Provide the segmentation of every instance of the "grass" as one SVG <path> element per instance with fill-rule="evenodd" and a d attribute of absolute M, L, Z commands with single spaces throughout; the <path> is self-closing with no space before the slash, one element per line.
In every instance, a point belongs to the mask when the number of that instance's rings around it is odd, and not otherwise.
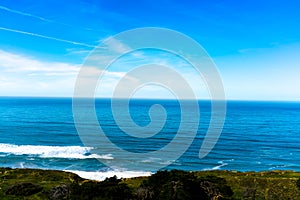
<path fill-rule="evenodd" d="M 283 199 L 281 200 L 288 199 L 293 199 L 298 200 L 300 197 L 299 189 L 296 184 L 297 181 L 300 177 L 300 173 L 292 171 L 277 171 L 255 172 L 243 172 L 221 171 L 209 171 L 207 172 L 196 172 L 197 175 L 200 176 L 212 175 L 224 178 L 232 189 L 234 193 L 234 199 Z"/>
<path fill-rule="evenodd" d="M 84 180 L 77 175 L 72 173 L 52 170 L 48 170 L 26 169 L 20 169 L 0 168 L 0 199 L 47 199 L 45 192 L 52 190 L 50 189 L 62 184 L 70 184 L 76 181 L 82 181 Z M 6 195 L 6 190 L 15 185 L 20 183 L 31 183 L 42 187 L 42 191 L 39 192 L 33 195 L 28 196 L 24 196 Z"/>
<path fill-rule="evenodd" d="M 200 171 L 191 173 L 201 180 L 207 179 L 208 180 L 213 177 L 217 177 L 225 179 L 228 186 L 232 189 L 233 193 L 232 199 L 262 199 L 267 200 L 272 199 L 281 200 L 296 200 L 300 199 L 300 188 L 297 187 L 297 182 L 299 183 L 300 176 L 300 172 L 286 171 L 247 172 L 224 171 Z M 20 169 L 0 168 L 0 199 L 48 199 L 53 188 L 63 185 L 70 187 L 71 193 L 74 185 L 78 188 L 85 183 L 94 184 L 100 183 L 96 181 L 91 181 L 81 178 L 75 174 L 68 172 L 49 170 L 27 169 Z M 122 184 L 128 186 L 133 193 L 146 181 L 150 178 L 148 177 L 138 177 L 134 178 L 121 179 L 120 182 L 116 182 L 116 184 Z M 9 191 L 15 192 L 16 195 L 9 194 Z M 33 190 L 34 194 L 29 195 Z M 26 190 L 22 191 L 26 186 Z"/>

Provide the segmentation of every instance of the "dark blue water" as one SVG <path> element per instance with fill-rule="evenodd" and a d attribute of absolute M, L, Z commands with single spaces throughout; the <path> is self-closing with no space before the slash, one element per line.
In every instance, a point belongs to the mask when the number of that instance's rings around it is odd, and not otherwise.
<path fill-rule="evenodd" d="M 279 169 L 300 171 L 300 102 L 259 102 L 231 101 L 227 102 L 227 112 L 225 124 L 221 135 L 214 149 L 204 158 L 200 159 L 198 155 L 210 121 L 211 112 L 210 101 L 199 101 L 200 115 L 200 123 L 197 134 L 188 150 L 178 159 L 170 161 L 162 159 L 158 160 L 145 157 L 144 164 L 153 164 L 160 162 L 169 162 L 166 169 L 201 170 L 215 169 L 247 171 L 259 171 Z M 78 135 L 73 118 L 71 98 L 14 98 L 2 97 L 0 101 L 0 167 L 53 169 L 96 172 L 108 172 L 113 169 L 98 161 L 104 160 L 106 164 L 111 161 L 123 163 L 124 159 L 116 160 L 113 149 L 102 149 L 98 146 L 96 152 L 93 146 L 85 146 Z M 111 101 L 107 99 L 97 99 L 95 104 L 98 121 L 109 140 L 120 148 L 133 153 L 145 153 L 162 149 L 173 140 L 181 123 L 179 102 L 175 100 L 130 100 L 130 114 L 133 121 L 140 126 L 147 126 L 151 121 L 148 112 L 150 107 L 154 104 L 159 104 L 163 106 L 168 114 L 163 128 L 159 133 L 148 138 L 136 138 L 127 134 L 116 125 L 111 110 Z M 191 119 L 189 123 L 194 123 L 196 119 Z M 186 123 L 185 127 L 193 124 Z M 119 170 L 132 170 L 123 168 Z"/>

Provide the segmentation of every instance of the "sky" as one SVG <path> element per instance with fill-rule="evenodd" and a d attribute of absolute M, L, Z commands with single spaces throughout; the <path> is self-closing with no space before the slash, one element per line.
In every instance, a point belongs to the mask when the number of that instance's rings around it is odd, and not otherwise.
<path fill-rule="evenodd" d="M 212 58 L 217 67 L 222 79 L 227 99 L 240 100 L 271 100 L 300 101 L 300 14 L 299 10 L 300 2 L 296 1 L 268 0 L 237 1 L 233 0 L 192 1 L 162 0 L 125 1 L 79 0 L 67 1 L 37 0 L 22 0 L 18 1 L 2 0 L 0 4 L 0 96 L 39 96 L 72 97 L 77 75 L 87 57 L 94 48 L 106 39 L 126 30 L 145 27 L 158 27 L 171 29 L 182 33 L 192 38 L 200 44 Z M 163 54 L 164 52 L 149 51 L 143 53 L 143 63 L 139 61 L 132 61 L 138 64 L 156 61 L 175 68 L 188 79 L 198 98 L 208 98 L 210 91 L 204 91 L 203 80 L 185 63 L 172 56 Z M 128 59 L 133 59 L 125 56 L 124 60 L 114 64 L 118 69 L 114 72 L 113 66 L 107 74 L 105 83 L 98 85 L 97 96 L 102 97 L 109 96 L 117 82 L 129 69 Z M 155 86 L 142 89 L 137 93 L 142 97 L 153 97 L 168 98 L 167 92 Z"/>

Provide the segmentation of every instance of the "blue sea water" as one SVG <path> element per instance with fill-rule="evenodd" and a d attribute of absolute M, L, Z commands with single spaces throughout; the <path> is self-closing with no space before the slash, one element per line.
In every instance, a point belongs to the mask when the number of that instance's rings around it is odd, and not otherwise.
<path fill-rule="evenodd" d="M 291 170 L 300 171 L 300 102 L 265 102 L 243 101 L 228 101 L 226 119 L 220 138 L 212 151 L 205 158 L 199 159 L 199 150 L 209 125 L 211 113 L 211 105 L 209 101 L 199 101 L 200 117 L 200 123 L 197 134 L 188 150 L 179 158 L 175 160 L 153 159 L 145 157 L 143 161 L 145 165 L 167 163 L 165 169 L 200 170 L 211 170 L 215 169 L 246 171 Z M 53 169 L 73 171 L 88 178 L 99 179 L 114 173 L 119 173 L 119 176 L 133 175 L 139 175 L 139 172 L 134 172 L 131 168 L 127 168 L 122 165 L 127 158 L 121 159 L 115 157 L 113 149 L 103 149 L 99 146 L 96 152 L 93 146 L 85 146 L 79 136 L 74 123 L 71 98 L 46 98 L 2 97 L 0 101 L 0 167 Z M 110 99 L 96 99 L 95 106 L 99 123 L 109 139 L 120 148 L 130 152 L 139 153 L 158 151 L 173 140 L 181 123 L 180 102 L 173 100 L 130 100 L 130 114 L 134 122 L 140 126 L 147 126 L 151 120 L 148 114 L 149 108 L 156 103 L 163 106 L 167 113 L 166 122 L 161 132 L 149 138 L 135 138 L 124 133 L 116 124 L 112 115 Z M 115 165 L 120 163 L 120 168 L 118 172 L 106 165 L 111 161 Z M 133 164 L 138 165 L 133 158 L 128 158 Z M 141 168 L 141 174 L 149 173 Z M 190 123 L 194 123 L 196 119 L 191 119 Z M 97 173 L 102 175 L 97 178 Z"/>

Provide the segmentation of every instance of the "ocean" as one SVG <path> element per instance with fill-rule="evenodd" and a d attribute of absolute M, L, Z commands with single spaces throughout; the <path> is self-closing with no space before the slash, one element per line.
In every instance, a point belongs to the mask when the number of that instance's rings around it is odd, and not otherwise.
<path fill-rule="evenodd" d="M 161 169 L 200 170 L 226 170 L 249 171 L 284 170 L 291 170 L 300 171 L 300 102 L 233 101 L 227 101 L 227 113 L 221 136 L 212 151 L 204 158 L 199 159 L 199 150 L 209 126 L 211 114 L 211 101 L 199 101 L 200 121 L 196 134 L 187 150 L 176 160 L 166 160 L 164 155 L 159 159 L 144 156 L 143 160 L 138 160 L 132 155 L 150 152 L 159 151 L 174 139 L 181 124 L 180 102 L 176 100 L 147 100 L 139 99 L 131 100 L 129 108 L 131 118 L 138 126 L 147 127 L 151 120 L 148 112 L 150 107 L 155 104 L 161 104 L 165 109 L 167 117 L 160 132 L 148 138 L 136 138 L 125 133 L 117 125 L 113 116 L 110 99 L 96 99 L 95 104 L 96 113 L 99 124 L 93 124 L 88 126 L 101 126 L 102 130 L 106 133 L 109 140 L 119 148 L 129 152 L 127 157 L 117 158 L 115 149 L 102 148 L 101 143 L 98 147 L 88 145 L 82 141 L 74 123 L 71 98 L 41 98 L 19 97 L 0 97 L 0 167 L 23 168 L 54 169 L 74 172 L 85 178 L 100 180 L 113 175 L 120 177 L 128 177 L 148 175 L 154 172 L 143 166 L 165 166 Z M 183 126 L 191 126 L 198 120 L 192 119 Z M 90 140 L 94 140 L 95 135 L 92 134 Z M 120 115 L 120 120 L 124 117 Z"/>

